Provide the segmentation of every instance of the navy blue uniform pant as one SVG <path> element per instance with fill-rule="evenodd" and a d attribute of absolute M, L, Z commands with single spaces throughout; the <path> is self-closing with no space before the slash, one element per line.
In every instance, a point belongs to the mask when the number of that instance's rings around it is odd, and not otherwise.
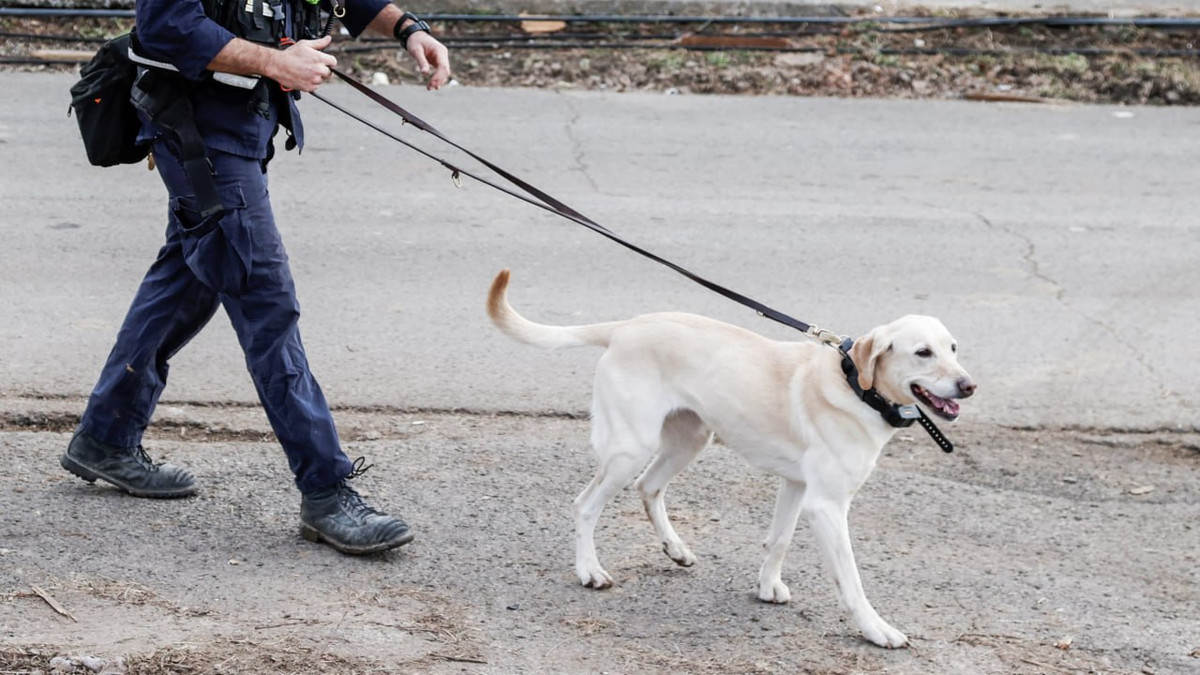
<path fill-rule="evenodd" d="M 206 325 L 219 307 L 224 307 L 244 352 L 247 367 L 270 422 L 286 454 L 299 489 L 305 492 L 329 486 L 350 474 L 353 466 L 341 449 L 328 404 L 307 363 L 298 328 L 299 308 L 286 254 L 270 206 L 263 161 L 209 150 L 225 212 L 203 220 L 196 211 L 194 195 L 171 142 L 161 137 L 154 144 L 155 163 L 171 197 L 165 244 L 140 285 L 81 421 L 81 429 L 101 441 L 123 447 L 138 446 L 168 379 L 169 360 Z"/>

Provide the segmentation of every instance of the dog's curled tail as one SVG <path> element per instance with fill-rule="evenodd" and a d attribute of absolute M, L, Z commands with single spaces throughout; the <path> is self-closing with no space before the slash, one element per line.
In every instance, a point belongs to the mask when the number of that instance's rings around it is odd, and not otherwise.
<path fill-rule="evenodd" d="M 576 326 L 553 326 L 535 323 L 526 319 L 515 311 L 507 301 L 506 292 L 511 272 L 505 268 L 494 279 L 489 292 L 487 304 L 488 313 L 494 324 L 505 334 L 518 341 L 550 349 L 590 345 L 607 346 L 613 331 L 621 322 L 595 324 Z"/>

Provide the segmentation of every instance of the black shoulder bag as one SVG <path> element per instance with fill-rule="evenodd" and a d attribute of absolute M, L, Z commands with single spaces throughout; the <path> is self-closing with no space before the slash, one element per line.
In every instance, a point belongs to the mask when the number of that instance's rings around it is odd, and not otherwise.
<path fill-rule="evenodd" d="M 131 92 L 138 68 L 128 57 L 131 34 L 125 34 L 105 43 L 96 54 L 80 71 L 80 80 L 71 87 L 71 105 L 79 126 L 89 162 L 97 166 L 109 166 L 137 163 L 147 156 L 149 148 L 144 144 L 140 145 L 135 141 L 141 124 L 131 101 Z"/>

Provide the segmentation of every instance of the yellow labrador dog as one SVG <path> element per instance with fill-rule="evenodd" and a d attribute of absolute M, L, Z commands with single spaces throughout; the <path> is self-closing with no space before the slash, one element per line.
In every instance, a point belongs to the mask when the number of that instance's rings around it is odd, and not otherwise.
<path fill-rule="evenodd" d="M 616 322 L 566 327 L 535 324 L 516 313 L 507 301 L 508 269 L 495 278 L 488 297 L 488 313 L 497 327 L 514 340 L 546 348 L 593 345 L 605 348 L 595 376 L 591 439 L 598 463 L 597 475 L 575 500 L 576 571 L 583 586 L 602 589 L 614 582 L 599 562 L 594 545 L 594 529 L 604 505 L 642 470 L 635 484 L 666 554 L 680 566 L 692 566 L 697 560 L 670 524 L 664 502 L 665 487 L 717 435 L 752 465 L 782 478 L 758 583 L 758 599 L 773 603 L 788 603 L 791 594 L 781 577 L 782 565 L 800 514 L 804 514 L 835 580 L 842 603 L 869 642 L 893 649 L 907 645 L 907 637 L 882 619 L 865 596 L 852 551 L 847 519 L 851 498 L 869 476 L 884 446 L 897 430 L 857 396 L 844 373 L 840 351 L 812 342 L 777 342 L 730 324 L 687 313 L 656 313 Z M 940 418 L 954 420 L 959 413 L 958 399 L 972 395 L 977 385 L 956 360 L 956 342 L 939 320 L 921 316 L 906 316 L 858 338 L 850 352 L 863 390 L 873 388 L 894 404 L 920 404 Z"/>

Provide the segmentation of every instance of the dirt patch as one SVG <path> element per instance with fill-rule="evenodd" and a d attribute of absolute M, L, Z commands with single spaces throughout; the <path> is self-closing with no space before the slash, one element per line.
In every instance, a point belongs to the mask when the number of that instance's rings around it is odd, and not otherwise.
<path fill-rule="evenodd" d="M 752 24 L 658 25 L 567 23 L 551 31 L 518 23 L 444 22 L 433 27 L 451 49 L 456 81 L 463 86 L 647 90 L 678 94 L 814 95 L 854 97 L 949 98 L 1173 105 L 1200 105 L 1200 30 L 1113 26 L 1049 26 L 1036 24 L 942 27 L 885 26 L 865 21 L 839 25 Z M 97 40 L 128 30 L 130 21 L 7 18 L 0 22 L 6 37 L 0 53 L 13 67 L 70 68 L 74 65 L 34 65 L 16 63 L 46 50 L 94 49 L 95 43 L 80 43 L 79 39 Z M 419 84 L 408 55 L 398 54 L 393 42 L 341 39 L 334 42 L 341 64 L 362 77 L 383 73 L 392 81 Z"/>
<path fill-rule="evenodd" d="M 946 456 L 919 433 L 904 432 L 893 441 L 851 510 L 851 533 L 868 596 L 883 616 L 912 637 L 912 649 L 889 652 L 865 643 L 837 606 L 834 588 L 802 524 L 783 572 L 794 598 L 788 606 L 767 606 L 752 597 L 776 481 L 752 470 L 731 449 L 717 444 L 672 485 L 667 502 L 678 529 L 700 558 L 695 568 L 678 568 L 661 553 L 636 496 L 628 491 L 612 501 L 597 530 L 598 551 L 618 586 L 602 593 L 579 587 L 572 568 L 571 501 L 590 476 L 587 421 L 566 416 L 533 417 L 424 411 L 342 410 L 338 415 L 348 451 L 377 465 L 356 483 L 374 503 L 411 521 L 416 542 L 390 554 L 354 559 L 304 541 L 297 534 L 298 496 L 260 412 L 251 407 L 164 403 L 146 443 L 153 456 L 192 468 L 202 487 L 198 497 L 175 501 L 141 500 L 75 479 L 57 466 L 79 399 L 5 399 L 0 443 L 13 468 L 0 481 L 0 671 L 84 673 L 103 661 L 113 673 L 637 673 L 641 672 L 875 674 L 1187 673 L 1200 664 L 1200 526 L 1200 438 L 1195 433 L 979 428 L 966 421 L 947 430 L 959 448 Z"/>

